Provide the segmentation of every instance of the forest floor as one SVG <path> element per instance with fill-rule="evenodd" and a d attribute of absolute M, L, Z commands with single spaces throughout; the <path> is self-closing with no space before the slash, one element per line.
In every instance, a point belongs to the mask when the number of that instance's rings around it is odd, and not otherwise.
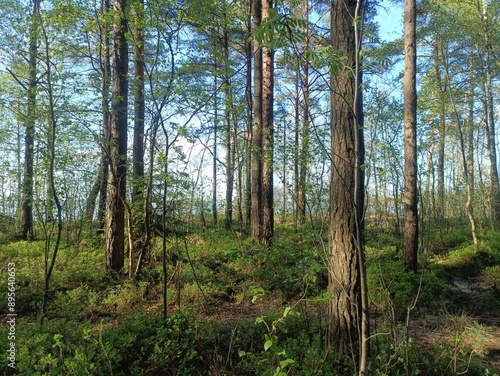
<path fill-rule="evenodd" d="M 456 362 L 462 362 L 464 366 L 474 357 L 484 363 L 491 372 L 500 373 L 500 319 L 499 310 L 488 306 L 491 292 L 500 303 L 500 296 L 489 286 L 477 278 L 465 279 L 461 276 L 451 277 L 451 285 L 453 294 L 451 298 L 459 309 L 453 314 L 443 309 L 430 316 L 416 320 L 410 325 L 410 334 L 421 348 L 430 353 L 444 344 L 448 344 L 452 355 L 449 360 L 451 370 L 456 366 Z M 468 353 L 470 359 L 463 358 L 463 353 Z"/>
<path fill-rule="evenodd" d="M 339 375 L 353 372 L 350 364 L 339 364 L 324 352 L 326 313 L 329 298 L 325 292 L 327 278 L 323 262 L 324 244 L 313 231 L 296 234 L 292 229 L 282 228 L 271 251 L 257 246 L 238 234 L 216 230 L 191 234 L 186 239 L 170 239 L 168 253 L 172 261 L 168 266 L 168 321 L 162 321 L 162 283 L 161 242 L 155 243 L 152 257 L 139 281 L 109 279 L 102 265 L 102 239 L 91 237 L 72 242 L 69 238 L 63 243 L 52 281 L 47 322 L 43 328 L 36 324 L 43 290 L 43 268 L 39 267 L 46 249 L 43 241 L 30 243 L 11 241 L 0 246 L 0 261 L 5 265 L 13 260 L 16 264 L 16 301 L 17 317 L 18 375 L 101 374 L 128 375 L 272 375 L 284 372 L 289 375 Z M 500 234 L 484 234 L 479 251 L 473 249 L 465 229 L 436 237 L 431 243 L 438 252 L 421 256 L 419 272 L 409 274 L 402 266 L 396 238 L 386 233 L 368 230 L 367 267 L 371 313 L 372 351 L 370 375 L 500 375 L 500 293 Z M 0 343 L 2 347 L 9 329 L 4 321 L 0 326 Z M 0 313 L 7 313 L 7 303 L 0 301 Z M 0 272 L 2 279 L 8 278 L 4 267 Z M 6 287 L 2 284 L 0 293 L 6 297 Z"/>

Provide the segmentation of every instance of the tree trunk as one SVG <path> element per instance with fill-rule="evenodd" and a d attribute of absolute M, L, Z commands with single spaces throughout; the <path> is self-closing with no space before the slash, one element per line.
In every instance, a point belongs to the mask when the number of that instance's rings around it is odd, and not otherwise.
<path fill-rule="evenodd" d="M 474 134 L 474 61 L 474 55 L 470 52 L 469 61 L 469 117 L 467 123 L 467 146 L 466 165 L 464 165 L 467 187 L 467 195 L 466 210 L 471 227 L 471 232 L 473 240 L 474 249 L 477 254 L 478 250 L 478 242 L 475 217 L 473 208 L 474 192 L 474 144 L 473 140 Z M 462 141 L 462 150 L 466 142 Z"/>
<path fill-rule="evenodd" d="M 102 84 L 102 100 L 101 104 L 102 110 L 102 133 L 101 152 L 99 178 L 100 182 L 99 194 L 98 213 L 97 217 L 98 221 L 98 230 L 103 231 L 105 227 L 106 217 L 106 212 L 108 185 L 109 166 L 110 146 L 110 127 L 111 115 L 109 107 L 110 88 L 111 78 L 111 54 L 109 28 L 107 22 L 105 22 L 103 32 L 103 61 Z M 110 7 L 110 0 L 104 0 L 102 13 L 105 17 L 109 13 Z"/>
<path fill-rule="evenodd" d="M 101 72 L 102 77 L 101 92 L 102 125 L 100 146 L 101 152 L 97 176 L 93 185 L 87 201 L 86 212 L 86 218 L 89 228 L 93 228 L 93 223 L 96 201 L 99 196 L 97 220 L 97 229 L 100 231 L 104 229 L 105 223 L 107 192 L 107 182 L 109 171 L 109 125 L 110 121 L 109 104 L 110 70 L 111 72 L 110 61 L 109 29 L 107 21 L 103 21 L 102 25 L 100 25 L 100 37 L 101 43 L 99 53 L 101 60 Z M 110 0 L 103 0 L 101 4 L 101 13 L 105 20 L 110 9 Z"/>
<path fill-rule="evenodd" d="M 216 227 L 218 222 L 217 213 L 217 150 L 218 116 L 218 106 L 217 95 L 218 85 L 216 73 L 214 73 L 214 110 L 214 138 L 213 145 L 212 176 L 213 180 L 212 193 L 212 206 L 213 226 Z M 217 70 L 217 62 L 215 62 L 215 70 Z"/>
<path fill-rule="evenodd" d="M 254 103 L 253 107 L 254 111 L 253 123 L 252 146 L 252 166 L 251 203 L 251 239 L 258 242 L 261 240 L 262 228 L 262 199 L 261 195 L 262 189 L 262 123 L 263 91 L 262 78 L 263 56 L 262 49 L 258 41 L 254 39 Z M 252 5 L 253 9 L 253 29 L 255 30 L 260 27 L 262 16 L 262 0 L 254 0 Z"/>
<path fill-rule="evenodd" d="M 124 269 L 124 243 L 126 184 L 127 163 L 127 118 L 128 84 L 127 78 L 128 70 L 128 47 L 126 36 L 128 24 L 126 14 L 127 5 L 126 0 L 115 0 L 114 9 L 117 15 L 113 25 L 114 35 L 114 52 L 112 100 L 110 147 L 110 161 L 109 190 L 107 203 L 106 238 L 106 266 L 111 273 L 120 274 Z"/>
<path fill-rule="evenodd" d="M 442 82 L 439 64 L 439 60 L 440 48 L 442 48 L 441 41 L 436 38 L 434 53 L 434 65 L 439 96 L 438 101 L 439 107 L 438 150 L 437 173 L 438 182 L 437 193 L 437 210 L 435 214 L 436 223 L 442 223 L 445 217 L 444 203 L 445 197 L 445 178 L 444 171 L 445 149 L 445 144 L 446 124 L 445 120 L 446 116 L 445 109 L 445 94 L 447 90 L 446 83 L 442 83 Z"/>
<path fill-rule="evenodd" d="M 245 224 L 247 228 L 250 228 L 252 215 L 252 158 L 253 152 L 252 153 L 253 114 L 252 91 L 252 44 L 250 40 L 252 31 L 252 21 L 251 17 L 252 11 L 252 0 L 249 0 L 248 5 L 247 32 L 245 64 L 246 76 L 245 96 L 246 102 L 246 169 L 245 192 Z"/>
<path fill-rule="evenodd" d="M 361 283 L 364 267 L 362 230 L 363 222 L 364 178 L 361 168 L 364 156 L 362 125 L 361 99 L 359 95 L 359 63 L 357 59 L 357 36 L 353 21 L 360 5 L 359 1 L 332 0 L 331 23 L 332 46 L 335 51 L 345 51 L 346 61 L 344 69 L 331 77 L 331 155 L 332 165 L 330 179 L 329 252 L 328 265 L 328 291 L 331 296 L 328 308 L 328 341 L 340 359 L 354 351 L 354 344 L 360 341 L 365 345 L 361 332 L 363 323 L 362 316 L 368 312 L 362 312 L 362 298 Z"/>
<path fill-rule="evenodd" d="M 417 102 L 416 83 L 416 4 L 415 0 L 405 0 L 405 59 L 404 82 L 404 153 L 405 167 L 404 172 L 405 176 L 404 199 L 405 227 L 403 237 L 403 261 L 407 269 L 416 271 L 417 267 L 418 237 L 418 204 L 417 181 L 417 170 L 416 109 Z"/>
<path fill-rule="evenodd" d="M 134 132 L 133 136 L 132 175 L 132 204 L 130 210 L 133 219 L 128 221 L 129 225 L 128 228 L 130 240 L 129 259 L 129 277 L 132 278 L 135 273 L 135 267 L 134 263 L 139 254 L 143 252 L 145 236 L 145 215 L 144 210 L 148 209 L 144 202 L 144 143 L 145 121 L 145 91 L 144 76 L 145 72 L 144 49 L 145 40 L 144 11 L 144 0 L 139 0 L 134 3 L 134 32 L 135 36 L 134 45 L 134 86 L 133 90 L 134 98 Z"/>
<path fill-rule="evenodd" d="M 133 160 L 133 179 L 132 200 L 134 205 L 139 204 L 135 210 L 136 214 L 133 222 L 141 221 L 141 215 L 139 214 L 142 209 L 142 205 L 144 170 L 144 149 L 145 115 L 145 100 L 144 77 L 145 72 L 144 51 L 145 36 L 144 35 L 144 0 L 138 0 L 135 4 L 135 18 L 134 27 L 135 31 L 134 52 L 134 113 Z"/>
<path fill-rule="evenodd" d="M 492 40 L 490 28 L 490 19 L 488 15 L 488 1 L 482 0 L 482 18 L 485 30 L 485 58 L 486 80 L 485 86 L 486 100 L 485 99 L 486 121 L 485 123 L 487 139 L 487 147 L 490 164 L 490 175 L 491 185 L 490 189 L 491 203 L 491 212 L 493 229 L 497 228 L 500 224 L 500 182 L 498 172 L 496 144 L 495 108 L 494 101 L 492 69 L 493 62 L 492 57 Z"/>
<path fill-rule="evenodd" d="M 229 77 L 229 35 L 227 31 L 224 34 L 223 44 L 224 54 L 224 85 L 225 107 L 225 119 L 226 159 L 226 197 L 225 220 L 225 228 L 229 230 L 232 226 L 233 218 L 233 200 L 234 178 L 234 148 L 237 146 L 231 141 L 233 141 L 231 125 L 234 114 L 232 93 L 231 86 L 231 81 Z"/>
<path fill-rule="evenodd" d="M 310 89 L 309 84 L 309 62 L 305 59 L 303 65 L 303 75 L 302 79 L 303 89 L 302 129 L 301 133 L 300 150 L 300 175 L 298 187 L 297 201 L 298 215 L 298 225 L 301 226 L 305 223 L 306 211 L 306 181 L 309 156 L 309 93 Z M 304 42 L 304 52 L 307 54 L 309 50 L 309 30 L 308 26 L 309 18 L 309 0 L 304 0 L 304 11 L 306 23 Z"/>
<path fill-rule="evenodd" d="M 27 95 L 28 97 L 26 121 L 26 127 L 24 151 L 24 173 L 22 185 L 21 224 L 21 236 L 23 240 L 31 241 L 33 238 L 33 206 L 34 152 L 36 113 L 37 81 L 37 61 L 39 24 L 38 20 L 41 0 L 34 0 L 33 5 L 33 12 L 31 16 L 30 26 L 29 45 L 28 91 Z"/>
<path fill-rule="evenodd" d="M 270 40 L 266 40 L 263 46 L 262 88 L 262 227 L 261 242 L 270 246 L 274 232 L 274 186 L 273 179 L 274 171 L 273 167 L 274 161 L 274 72 L 274 52 L 268 46 Z M 273 6 L 272 0 L 262 0 L 262 21 L 266 21 L 270 17 L 269 13 Z"/>

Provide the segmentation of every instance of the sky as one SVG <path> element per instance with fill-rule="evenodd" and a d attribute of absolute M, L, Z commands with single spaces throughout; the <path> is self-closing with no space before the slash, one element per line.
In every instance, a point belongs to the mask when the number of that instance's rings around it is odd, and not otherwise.
<path fill-rule="evenodd" d="M 398 5 L 394 5 L 388 0 L 383 0 L 378 7 L 377 15 L 376 20 L 380 26 L 380 37 L 386 41 L 394 40 L 394 39 L 402 37 L 403 33 L 403 4 Z"/>

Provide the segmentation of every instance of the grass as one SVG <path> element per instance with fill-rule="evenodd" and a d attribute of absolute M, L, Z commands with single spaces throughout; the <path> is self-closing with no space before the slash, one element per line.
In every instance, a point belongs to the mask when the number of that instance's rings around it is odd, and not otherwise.
<path fill-rule="evenodd" d="M 212 230 L 189 235 L 184 239 L 168 239 L 169 266 L 168 321 L 161 320 L 162 275 L 160 242 L 155 242 L 149 265 L 138 281 L 113 281 L 105 274 L 102 238 L 85 238 L 78 244 L 63 243 L 52 282 L 47 323 L 41 328 L 36 322 L 43 290 L 44 242 L 8 242 L 0 247 L 0 260 L 4 265 L 13 260 L 16 264 L 17 306 L 19 317 L 16 335 L 18 374 L 27 375 L 49 374 L 178 375 L 260 375 L 284 372 L 291 375 L 351 374 L 353 365 L 348 362 L 339 363 L 325 348 L 327 298 L 325 291 L 327 281 L 324 263 L 323 239 L 311 229 L 297 232 L 291 227 L 278 227 L 273 247 L 269 249 L 253 244 L 241 233 Z M 485 375 L 500 363 L 487 359 L 494 349 L 494 342 L 488 333 L 497 328 L 483 320 L 500 314 L 500 305 L 493 286 L 500 287 L 500 235 L 488 234 L 482 237 L 479 255 L 461 238 L 463 231 L 457 231 L 456 247 L 429 257 L 421 257 L 422 269 L 417 273 L 409 273 L 403 268 L 397 239 L 387 232 L 367 231 L 367 266 L 373 335 L 370 374 L 378 375 L 457 374 Z M 452 286 L 451 276 L 476 279 L 481 286 L 480 312 L 471 312 L 461 303 L 466 299 Z M 8 328 L 0 326 L 0 337 L 6 337 Z M 6 301 L 0 301 L 0 309 L 6 313 Z M 6 279 L 6 268 L 1 268 L 0 278 Z M 6 297 L 6 286 L 1 284 L 0 291 Z M 295 314 L 284 314 L 293 306 Z M 442 243 L 442 237 L 436 237 L 434 241 Z"/>

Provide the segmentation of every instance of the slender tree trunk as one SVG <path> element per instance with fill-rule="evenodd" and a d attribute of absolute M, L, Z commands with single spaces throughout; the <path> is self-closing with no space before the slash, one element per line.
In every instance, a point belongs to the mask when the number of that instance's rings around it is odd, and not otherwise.
<path fill-rule="evenodd" d="M 438 140 L 438 150 L 437 173 L 438 182 L 437 187 L 437 208 L 435 217 L 436 223 L 441 223 L 445 218 L 444 204 L 445 196 L 445 178 L 444 171 L 445 149 L 445 144 L 446 124 L 445 120 L 446 116 L 445 109 L 445 103 L 446 83 L 442 83 L 441 73 L 439 65 L 439 60 L 440 48 L 442 48 L 442 43 L 439 38 L 436 37 L 434 49 L 434 66 L 438 88 L 438 92 L 439 96 L 438 100 L 439 106 L 439 117 Z"/>
<path fill-rule="evenodd" d="M 144 76 L 145 72 L 144 51 L 145 36 L 144 33 L 144 0 L 136 0 L 134 7 L 134 29 L 135 33 L 134 48 L 134 86 L 133 90 L 134 94 L 134 124 L 133 147 L 133 158 L 132 162 L 133 168 L 133 173 L 132 178 L 133 182 L 132 193 L 132 200 L 134 205 L 137 203 L 142 204 L 144 171 L 144 143 L 145 121 L 145 95 Z M 134 222 L 138 221 L 139 225 L 141 220 L 140 214 L 134 218 Z M 142 210 L 142 205 L 138 208 Z"/>
<path fill-rule="evenodd" d="M 363 347 L 368 344 L 364 340 L 363 329 L 367 329 L 363 317 L 367 312 L 362 312 L 362 299 L 361 282 L 363 263 L 363 227 L 364 177 L 360 167 L 364 157 L 364 148 L 362 128 L 362 116 L 358 85 L 360 81 L 356 41 L 358 40 L 354 24 L 355 20 L 360 1 L 332 0 L 331 23 L 332 46 L 335 51 L 345 51 L 346 61 L 345 68 L 331 79 L 331 154 L 332 164 L 330 180 L 329 256 L 327 265 L 328 269 L 328 291 L 333 299 L 329 301 L 327 335 L 329 343 L 341 359 L 355 350 L 355 343 L 359 343 Z M 362 366 L 359 372 L 365 372 Z"/>
<path fill-rule="evenodd" d="M 37 66 L 38 42 L 39 24 L 38 20 L 41 0 L 34 0 L 33 5 L 33 12 L 31 16 L 30 26 L 29 45 L 28 91 L 27 95 L 28 97 L 26 121 L 26 129 L 24 147 L 24 173 L 22 187 L 21 220 L 21 233 L 22 239 L 30 241 L 33 239 L 33 205 L 34 151 L 36 113 L 37 83 Z"/>
<path fill-rule="evenodd" d="M 485 58 L 486 80 L 485 86 L 486 98 L 486 120 L 485 124 L 486 128 L 488 154 L 490 162 L 490 175 L 491 185 L 490 189 L 491 203 L 491 209 L 493 228 L 497 228 L 500 224 L 500 182 L 498 173 L 498 169 L 496 145 L 495 106 L 494 102 L 493 85 L 492 81 L 493 77 L 492 67 L 493 63 L 492 56 L 492 42 L 490 20 L 488 13 L 488 0 L 482 0 L 482 18 L 486 32 L 485 35 Z"/>
<path fill-rule="evenodd" d="M 487 62 L 486 69 L 486 96 L 487 94 L 486 103 L 486 109 L 487 119 L 485 123 L 487 139 L 487 147 L 490 165 L 490 178 L 491 184 L 490 188 L 491 204 L 491 208 L 493 228 L 497 228 L 500 224 L 500 184 L 498 172 L 496 141 L 495 139 L 496 135 L 496 128 L 494 114 L 495 110 L 492 83 L 491 63 Z M 486 60 L 490 60 L 488 56 Z"/>
<path fill-rule="evenodd" d="M 96 203 L 99 194 L 100 182 L 100 174 L 102 167 L 100 161 L 97 173 L 98 175 L 93 184 L 90 191 L 87 201 L 86 205 L 85 218 L 89 229 L 92 228 Z"/>
<path fill-rule="evenodd" d="M 474 131 L 474 81 L 474 57 L 472 53 L 470 53 L 469 60 L 469 117 L 467 123 L 467 132 L 466 136 L 467 145 L 466 165 L 464 165 L 467 187 L 467 195 L 466 210 L 471 226 L 471 232 L 473 240 L 474 249 L 477 254 L 478 250 L 478 242 L 475 217 L 474 214 L 473 204 L 474 196 Z M 462 149 L 465 143 L 462 139 Z"/>
<path fill-rule="evenodd" d="M 300 78 L 298 72 L 295 78 L 294 108 L 294 171 L 294 207 L 294 222 L 295 230 L 297 230 L 299 223 L 299 202 L 300 168 L 299 170 L 300 162 L 300 103 L 299 84 Z"/>
<path fill-rule="evenodd" d="M 48 176 L 50 189 L 48 190 L 52 196 L 51 200 L 56 207 L 57 229 L 54 247 L 49 262 L 49 251 L 48 247 L 50 242 L 47 238 L 46 240 L 47 247 L 45 257 L 45 269 L 44 292 L 41 311 L 41 323 L 43 323 L 47 310 L 47 306 L 49 294 L 49 289 L 51 277 L 53 272 L 58 253 L 62 236 L 62 206 L 57 193 L 55 178 L 55 147 L 57 126 L 55 113 L 53 93 L 51 66 L 48 37 L 42 22 L 40 22 L 41 29 L 45 40 L 45 61 L 47 69 L 46 73 L 47 81 L 47 90 L 49 102 L 49 138 L 48 142 L 49 150 L 49 167 Z M 41 17 L 38 12 L 37 17 Z"/>
<path fill-rule="evenodd" d="M 144 46 L 145 42 L 144 9 L 144 0 L 137 0 L 134 4 L 134 49 L 133 53 L 134 57 L 134 85 L 133 89 L 134 101 L 134 123 L 133 144 L 132 167 L 132 204 L 130 208 L 130 213 L 132 217 L 128 222 L 128 229 L 130 241 L 129 258 L 129 277 L 132 278 L 135 273 L 135 260 L 143 250 L 145 237 L 145 214 L 144 210 L 148 210 L 144 202 L 144 143 L 145 121 L 145 85 L 144 81 L 145 75 Z"/>
<path fill-rule="evenodd" d="M 306 216 L 306 183 L 309 158 L 309 99 L 310 95 L 309 74 L 309 63 L 307 59 L 303 62 L 303 74 L 302 78 L 303 92 L 304 99 L 302 113 L 302 125 L 300 147 L 300 178 L 298 188 L 297 200 L 298 212 L 298 223 L 300 226 L 304 225 Z M 307 55 L 309 49 L 309 29 L 308 25 L 309 21 L 309 0 L 304 0 L 304 10 L 306 25 L 304 32 L 304 50 Z"/>
<path fill-rule="evenodd" d="M 404 137 L 405 141 L 404 148 L 405 170 L 404 168 L 405 180 L 404 206 L 405 218 L 405 225 L 403 243 L 403 261 L 406 267 L 410 270 L 417 270 L 418 236 L 418 204 L 417 181 L 417 160 L 416 127 L 417 123 L 416 112 L 417 97 L 416 88 L 416 4 L 415 0 L 405 0 L 405 59 L 404 82 Z"/>
<path fill-rule="evenodd" d="M 253 123 L 252 146 L 252 166 L 251 203 L 251 238 L 255 241 L 260 242 L 262 234 L 262 199 L 261 195 L 262 189 L 262 145 L 263 141 L 262 130 L 263 115 L 262 117 L 263 105 L 263 77 L 262 73 L 263 63 L 263 56 L 262 49 L 258 41 L 254 39 L 254 99 L 253 106 L 254 112 Z M 253 0 L 253 29 L 255 30 L 260 27 L 262 16 L 262 0 Z"/>
<path fill-rule="evenodd" d="M 251 17 L 252 11 L 252 0 L 248 0 L 247 32 L 245 64 L 246 76 L 245 96 L 246 102 L 246 170 L 245 193 L 245 224 L 247 228 L 250 228 L 252 213 L 252 153 L 253 114 L 252 91 L 252 44 L 250 39 L 252 30 L 252 21 Z"/>
<path fill-rule="evenodd" d="M 467 199 L 465 207 L 467 215 L 471 225 L 471 230 L 475 253 L 478 249 L 478 242 L 477 237 L 476 224 L 473 212 L 473 187 L 472 189 L 473 173 L 473 150 L 467 148 L 473 146 L 471 142 L 473 130 L 474 103 L 474 88 L 473 65 L 473 57 L 471 53 L 470 59 L 469 76 L 469 100 L 468 107 L 469 117 L 466 124 L 466 133 L 464 136 L 464 130 L 463 121 L 455 99 L 451 91 L 450 92 L 450 98 L 457 124 L 460 148 L 458 157 L 462 159 L 462 165 L 464 173 L 465 181 L 467 188 Z M 442 56 L 445 63 L 445 69 L 446 77 L 450 87 L 451 87 L 451 80 L 447 56 Z"/>
<path fill-rule="evenodd" d="M 218 83 L 216 73 L 214 76 L 214 86 L 213 88 L 215 93 L 214 98 L 214 139 L 213 143 L 212 176 L 213 180 L 212 193 L 212 206 L 213 226 L 216 227 L 218 222 L 217 211 L 217 147 L 218 143 L 217 139 L 218 135 L 218 104 L 217 97 Z M 215 62 L 215 70 L 217 70 L 217 62 Z"/>
<path fill-rule="evenodd" d="M 127 0 L 114 0 L 114 10 L 117 14 L 116 20 L 113 24 L 114 38 L 114 53 L 112 99 L 110 146 L 110 161 L 109 190 L 107 203 L 106 238 L 106 266 L 112 273 L 119 274 L 124 270 L 124 245 L 125 213 L 127 158 L 127 119 L 128 85 L 127 77 L 128 71 L 128 46 L 126 35 L 128 24 L 126 15 L 127 11 Z"/>
<path fill-rule="evenodd" d="M 270 246 L 274 232 L 274 185 L 273 181 L 274 171 L 274 103 L 274 51 L 271 50 L 268 45 L 270 41 L 266 41 L 263 46 L 262 88 L 262 227 L 261 242 Z M 273 6 L 272 0 L 262 0 L 262 20 L 265 21 L 270 17 L 270 12 Z"/>
<path fill-rule="evenodd" d="M 109 144 L 110 122 L 109 99 L 111 61 L 110 52 L 109 29 L 107 22 L 104 21 L 100 30 L 102 42 L 99 55 L 101 59 L 101 73 L 102 77 L 101 92 L 102 125 L 101 130 L 101 140 L 100 145 L 101 149 L 99 165 L 96 179 L 87 202 L 86 218 L 90 228 L 93 221 L 96 202 L 99 197 L 97 218 L 98 222 L 97 226 L 98 230 L 103 230 L 105 226 L 106 205 L 107 197 L 107 182 L 109 171 Z M 109 0 L 103 0 L 101 6 L 101 12 L 104 20 L 109 12 L 110 8 L 110 4 Z"/>
<path fill-rule="evenodd" d="M 225 118 L 226 158 L 226 199 L 225 222 L 225 228 L 229 230 L 232 226 L 233 218 L 233 200 L 234 178 L 234 151 L 235 145 L 232 141 L 232 132 L 231 125 L 234 114 L 232 93 L 231 86 L 231 81 L 229 77 L 229 35 L 227 31 L 224 34 L 223 44 L 224 54 L 224 84 L 225 106 Z"/>
<path fill-rule="evenodd" d="M 103 37 L 102 56 L 103 54 L 102 77 L 102 99 L 101 103 L 102 111 L 102 135 L 99 180 L 100 181 L 98 211 L 97 217 L 98 221 L 98 231 L 104 231 L 106 219 L 106 212 L 108 185 L 110 146 L 110 129 L 111 115 L 109 106 L 111 79 L 111 58 L 110 35 L 108 23 L 104 22 L 102 33 Z M 103 8 L 102 12 L 104 17 L 110 12 L 110 0 L 103 0 Z"/>

